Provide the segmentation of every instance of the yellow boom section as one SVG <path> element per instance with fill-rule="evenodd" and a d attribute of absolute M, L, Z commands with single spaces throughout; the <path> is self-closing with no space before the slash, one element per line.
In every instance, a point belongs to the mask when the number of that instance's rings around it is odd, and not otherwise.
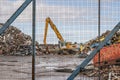
<path fill-rule="evenodd" d="M 48 25 L 49 23 L 51 27 L 55 33 L 57 37 L 60 41 L 64 41 L 63 37 L 61 35 L 56 26 L 49 17 L 47 19 L 46 17 L 45 29 L 44 38 L 44 42 L 43 40 L 44 44 L 46 44 L 46 40 L 48 29 Z"/>

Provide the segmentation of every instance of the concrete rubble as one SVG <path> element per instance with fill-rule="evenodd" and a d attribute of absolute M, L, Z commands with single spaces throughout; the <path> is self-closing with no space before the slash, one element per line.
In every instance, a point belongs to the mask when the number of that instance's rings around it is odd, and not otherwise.
<path fill-rule="evenodd" d="M 22 31 L 17 28 L 13 26 L 10 26 L 5 32 L 4 34 L 0 35 L 0 54 L 7 55 L 28 55 L 32 53 L 32 50 L 31 46 L 32 42 L 32 38 L 28 35 L 23 33 Z M 39 49 L 37 45 L 38 45 L 38 42 L 36 42 L 37 52 L 39 53 L 38 49 Z M 0 23 L 0 27 L 2 27 L 2 25 L 4 24 Z"/>
<path fill-rule="evenodd" d="M 102 33 L 100 37 L 97 37 L 88 41 L 84 44 L 86 49 L 88 46 L 89 48 L 92 44 L 96 43 L 99 43 L 99 38 L 101 42 L 103 37 L 104 38 L 112 31 L 108 30 L 106 32 Z M 109 42 L 105 44 L 107 45 L 114 44 L 114 43 L 118 43 L 120 39 L 120 30 L 118 30 L 113 36 Z"/>
<path fill-rule="evenodd" d="M 104 65 L 100 67 L 100 69 L 99 71 L 99 67 L 96 67 L 92 64 L 88 66 L 86 67 L 88 68 L 86 68 L 82 71 L 83 72 L 79 74 L 87 75 L 89 77 L 98 77 L 99 76 L 99 72 L 100 74 L 101 80 L 120 80 L 120 59 L 118 59 L 118 60 L 114 62 L 114 63 L 110 65 L 111 64 Z M 100 39 L 101 39 L 105 40 L 103 39 L 111 32 L 107 30 L 105 33 L 104 33 L 99 37 L 97 37 L 89 41 L 84 44 L 85 48 L 84 49 L 85 51 L 89 51 L 88 48 L 93 46 L 90 45 L 93 45 L 97 47 L 97 46 L 93 44 L 99 43 L 99 38 Z M 110 46 L 114 44 L 114 45 L 118 45 L 119 45 L 120 41 L 120 29 L 119 31 L 115 33 L 108 43 L 105 44 L 106 47 Z M 111 49 L 110 48 L 111 52 L 114 51 L 116 51 Z M 118 49 L 116 48 L 118 51 L 119 49 L 119 47 L 117 46 L 118 48 Z M 111 63 L 112 63 L 112 61 L 108 62 Z M 82 57 L 82 55 L 79 56 Z M 101 41 L 103 40 L 100 40 Z M 112 56 L 112 53 L 111 54 Z M 108 54 L 107 55 L 108 57 Z"/>
<path fill-rule="evenodd" d="M 100 76 L 101 78 L 101 80 L 120 80 L 120 65 L 108 65 L 110 66 L 105 66 L 100 68 L 100 71 L 99 68 L 94 67 L 90 68 L 85 68 L 81 73 L 81 74 L 86 75 L 89 77 L 96 77 Z M 92 66 L 94 65 L 89 65 Z M 100 75 L 99 76 L 99 74 L 100 74 Z"/>
<path fill-rule="evenodd" d="M 81 53 L 84 53 L 82 54 L 81 55 L 80 53 L 79 58 L 83 58 L 84 56 L 84 58 L 88 56 L 87 55 L 91 50 L 92 47 L 96 47 L 100 44 L 98 43 L 101 42 L 105 39 L 105 37 L 112 31 L 108 30 L 106 32 L 102 33 L 100 37 L 97 37 L 88 41 L 83 44 L 84 48 Z M 106 46 L 108 46 L 112 44 L 116 44 L 120 43 L 120 30 L 118 30 L 113 36 L 105 45 Z M 87 54 L 84 54 L 85 52 Z M 99 40 L 100 40 L 100 41 L 99 42 Z"/>

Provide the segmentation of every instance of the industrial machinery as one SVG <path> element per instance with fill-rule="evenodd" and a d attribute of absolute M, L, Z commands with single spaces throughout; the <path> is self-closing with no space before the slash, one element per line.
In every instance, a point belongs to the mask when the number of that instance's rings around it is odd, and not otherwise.
<path fill-rule="evenodd" d="M 58 42 L 59 48 L 58 54 L 59 52 L 60 54 L 63 53 L 69 54 L 67 53 L 72 54 L 78 52 L 79 52 L 80 47 L 79 44 L 76 43 L 72 44 L 72 42 L 66 42 L 63 38 L 59 31 L 58 30 L 56 26 L 52 21 L 49 16 L 47 19 L 46 17 L 45 30 L 44 37 L 44 41 L 43 41 L 46 46 L 46 51 L 49 52 L 46 41 L 47 34 L 48 28 L 48 24 L 50 24 L 51 28 L 52 28 L 56 35 L 59 40 Z"/>

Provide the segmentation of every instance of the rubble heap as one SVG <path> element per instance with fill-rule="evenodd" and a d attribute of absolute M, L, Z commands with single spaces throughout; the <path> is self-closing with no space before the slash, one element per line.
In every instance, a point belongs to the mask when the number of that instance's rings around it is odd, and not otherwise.
<path fill-rule="evenodd" d="M 118 57 L 120 51 L 119 50 L 120 46 L 119 48 L 120 44 L 120 30 L 118 31 L 114 34 L 110 40 L 110 41 L 109 45 L 108 43 L 105 44 L 105 48 L 104 46 L 100 51 L 101 52 L 100 54 L 101 58 L 100 56 L 100 62 L 101 60 L 100 67 L 99 65 L 94 63 L 94 64 L 91 65 L 94 67 L 90 67 L 89 69 L 87 69 L 84 71 L 82 73 L 90 77 L 97 77 L 99 76 L 99 72 L 101 76 L 100 76 L 102 80 L 120 80 L 120 59 L 119 55 Z M 99 43 L 99 40 L 102 39 L 101 41 L 105 40 L 103 39 L 112 31 L 107 31 L 100 36 L 101 37 L 96 37 L 96 38 L 89 41 L 85 44 L 85 49 L 95 43 Z M 98 64 L 97 60 L 98 62 L 98 54 L 94 57 L 93 61 L 95 62 L 95 60 Z M 101 69 L 99 71 L 98 67 L 99 68 Z M 101 61 L 104 60 L 106 61 Z M 118 55 L 116 55 L 117 53 Z"/>
<path fill-rule="evenodd" d="M 92 45 L 92 44 L 99 43 L 99 39 L 101 42 L 102 40 L 103 39 L 112 31 L 108 30 L 107 31 L 103 33 L 100 37 L 97 37 L 88 41 L 84 44 L 85 48 L 86 49 Z M 115 44 L 120 43 L 120 30 L 116 32 L 110 40 L 109 44 Z"/>
<path fill-rule="evenodd" d="M 100 68 L 100 70 L 97 68 L 90 69 L 86 69 L 81 72 L 82 74 L 87 76 L 90 77 L 96 77 L 100 76 L 101 78 L 101 80 L 120 80 L 120 64 L 118 63 L 119 64 L 112 65 L 108 65 Z M 97 78 L 96 80 L 98 80 Z M 100 74 L 99 75 L 99 73 L 100 73 Z"/>
<path fill-rule="evenodd" d="M 31 46 L 32 40 L 30 36 L 25 34 L 20 30 L 17 28 L 13 26 L 11 26 L 3 33 L 5 34 L 0 35 L 0 54 L 2 54 L 7 55 L 5 54 L 10 55 L 14 55 L 21 54 L 19 55 L 23 54 L 21 55 L 27 55 L 31 53 L 32 51 Z M 0 23 L 0 28 L 1 28 L 3 24 Z"/>

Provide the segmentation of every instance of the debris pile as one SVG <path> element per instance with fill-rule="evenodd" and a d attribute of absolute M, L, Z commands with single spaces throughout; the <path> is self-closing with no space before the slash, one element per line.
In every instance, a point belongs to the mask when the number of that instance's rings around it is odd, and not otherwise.
<path fill-rule="evenodd" d="M 90 49 L 89 48 L 93 46 L 98 46 L 99 44 L 98 43 L 103 41 L 107 35 L 112 31 L 108 30 L 99 37 L 97 37 L 88 41 L 84 44 L 84 49 L 82 50 L 87 52 L 85 53 L 89 52 Z M 117 44 L 120 43 L 120 30 L 116 32 L 113 36 L 105 45 L 106 46 L 113 44 Z"/>
<path fill-rule="evenodd" d="M 99 41 L 103 41 L 107 35 L 112 31 L 108 30 L 107 31 L 100 36 L 101 37 L 96 37 L 96 38 L 89 41 L 85 43 L 85 46 L 89 47 L 91 45 L 95 43 L 99 43 Z M 110 40 L 108 44 L 110 44 L 119 43 L 120 41 L 120 30 L 116 32 Z M 106 42 L 106 44 L 107 44 L 107 43 Z"/>
<path fill-rule="evenodd" d="M 32 50 L 31 48 L 32 40 L 30 36 L 25 34 L 20 30 L 17 28 L 13 26 L 11 26 L 3 33 L 5 34 L 0 35 L 0 54 L 9 55 L 26 55 L 31 54 Z M 0 28 L 1 28 L 3 24 L 0 23 Z"/>
<path fill-rule="evenodd" d="M 93 77 L 98 77 L 100 72 L 101 78 L 103 80 L 120 80 L 120 55 L 119 57 L 120 51 L 119 52 L 120 48 L 120 30 L 116 32 L 113 36 L 108 42 L 109 43 L 106 43 L 104 47 L 100 50 L 100 66 L 98 63 L 98 54 L 94 57 L 93 62 L 94 62 L 92 66 L 95 67 L 91 69 L 87 69 L 83 70 L 83 72 L 82 73 L 88 76 Z M 98 43 L 104 40 L 106 36 L 111 32 L 109 31 L 107 31 L 100 36 L 101 37 L 96 37 L 96 38 L 89 41 L 85 44 L 84 45 L 86 50 L 87 47 L 91 47 L 91 45 Z M 98 47 L 95 45 L 94 45 L 94 46 Z M 100 69 L 100 70 L 98 69 L 99 67 Z"/>
<path fill-rule="evenodd" d="M 120 67 L 119 63 L 115 65 L 110 65 L 102 67 L 101 67 L 100 71 L 98 68 L 88 69 L 83 70 L 81 74 L 83 74 L 89 77 L 98 77 L 100 73 L 101 80 L 120 80 Z"/>

